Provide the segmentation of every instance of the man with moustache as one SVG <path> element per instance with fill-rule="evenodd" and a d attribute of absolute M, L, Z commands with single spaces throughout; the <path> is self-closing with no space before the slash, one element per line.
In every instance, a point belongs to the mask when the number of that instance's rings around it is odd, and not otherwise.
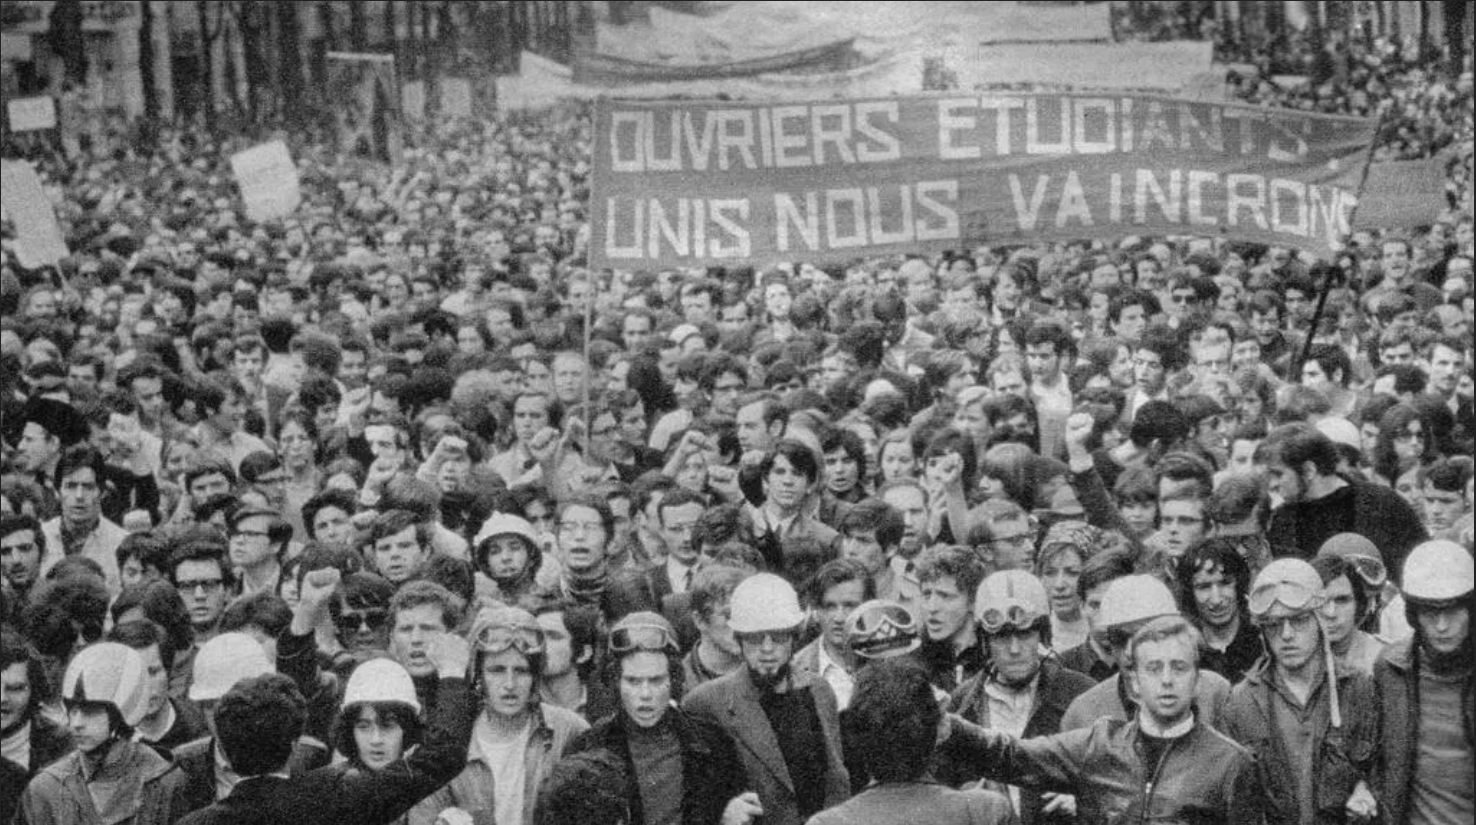
<path fill-rule="evenodd" d="M 849 776 L 842 757 L 839 715 L 834 692 L 826 682 L 790 666 L 805 617 L 792 585 L 776 575 L 760 572 L 737 585 L 730 601 L 730 623 L 742 650 L 745 666 L 695 689 L 682 704 L 694 717 L 715 723 L 737 742 L 743 765 L 758 794 L 766 825 L 799 825 L 818 812 L 846 800 L 850 793 Z"/>

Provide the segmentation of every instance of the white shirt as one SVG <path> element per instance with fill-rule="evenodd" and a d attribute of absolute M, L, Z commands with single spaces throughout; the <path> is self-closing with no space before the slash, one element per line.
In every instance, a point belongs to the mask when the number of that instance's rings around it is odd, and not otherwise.
<path fill-rule="evenodd" d="M 836 697 L 838 710 L 844 711 L 849 705 L 854 691 L 855 677 L 828 654 L 825 643 L 822 639 L 817 645 L 817 664 L 818 674 L 833 690 Z"/>
<path fill-rule="evenodd" d="M 87 537 L 79 554 L 96 561 L 102 567 L 109 592 L 115 595 L 122 589 L 116 551 L 129 534 L 122 527 L 101 516 L 97 525 Z M 66 556 L 62 538 L 61 518 L 57 517 L 43 523 L 42 530 L 46 545 L 39 572 L 43 578 L 47 572 Z"/>

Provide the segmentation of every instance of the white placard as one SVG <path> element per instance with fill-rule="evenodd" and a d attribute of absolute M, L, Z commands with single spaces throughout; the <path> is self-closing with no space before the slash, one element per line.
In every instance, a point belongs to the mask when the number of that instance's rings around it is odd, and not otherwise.
<path fill-rule="evenodd" d="M 284 141 L 276 140 L 231 155 L 230 164 L 240 187 L 248 218 L 257 221 L 269 220 L 291 214 L 301 201 L 298 173 Z"/>
<path fill-rule="evenodd" d="M 463 78 L 447 77 L 441 80 L 440 91 L 440 113 L 445 116 L 456 117 L 472 117 L 472 95 L 469 81 Z"/>
<path fill-rule="evenodd" d="M 17 132 L 43 130 L 55 128 L 57 124 L 56 108 L 54 99 L 48 96 L 11 99 L 7 103 L 8 114 L 11 130 Z"/>
<path fill-rule="evenodd" d="M 29 268 L 55 264 L 70 253 L 56 218 L 52 203 L 48 198 L 34 168 L 29 162 L 5 160 L 0 166 L 0 203 L 6 216 L 12 221 L 16 234 L 15 253 L 22 266 Z"/>

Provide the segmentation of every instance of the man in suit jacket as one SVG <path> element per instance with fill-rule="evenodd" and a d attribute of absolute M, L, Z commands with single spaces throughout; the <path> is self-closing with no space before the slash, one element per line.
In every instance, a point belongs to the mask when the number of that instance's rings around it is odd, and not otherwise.
<path fill-rule="evenodd" d="M 758 793 L 766 825 L 799 825 L 818 812 L 849 798 L 849 776 L 842 757 L 839 716 L 835 696 L 827 683 L 790 667 L 804 615 L 792 586 L 776 575 L 764 573 L 751 576 L 736 587 L 730 602 L 730 625 L 739 640 L 746 666 L 696 688 L 682 704 L 694 717 L 718 724 L 734 740 L 751 783 Z"/>

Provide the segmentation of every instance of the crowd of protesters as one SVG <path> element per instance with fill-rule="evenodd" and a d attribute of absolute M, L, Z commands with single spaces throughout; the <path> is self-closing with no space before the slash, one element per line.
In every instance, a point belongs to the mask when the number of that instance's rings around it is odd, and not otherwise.
<path fill-rule="evenodd" d="M 1356 233 L 1337 262 L 1221 238 L 1134 238 L 772 267 L 613 273 L 586 267 L 590 124 L 585 105 L 425 128 L 392 165 L 339 154 L 313 132 L 286 135 L 302 169 L 303 204 L 289 219 L 247 221 L 224 158 L 252 141 L 172 128 L 68 158 L 35 151 L 73 253 L 57 267 L 21 267 L 8 234 L 0 291 L 4 472 L 0 480 L 0 823 L 663 823 L 1099 822 L 1450 823 L 1476 816 L 1473 711 L 1473 226 L 1468 202 L 1435 225 Z M 1470 80 L 1440 99 L 1373 82 L 1420 124 L 1410 147 L 1470 146 Z"/>

